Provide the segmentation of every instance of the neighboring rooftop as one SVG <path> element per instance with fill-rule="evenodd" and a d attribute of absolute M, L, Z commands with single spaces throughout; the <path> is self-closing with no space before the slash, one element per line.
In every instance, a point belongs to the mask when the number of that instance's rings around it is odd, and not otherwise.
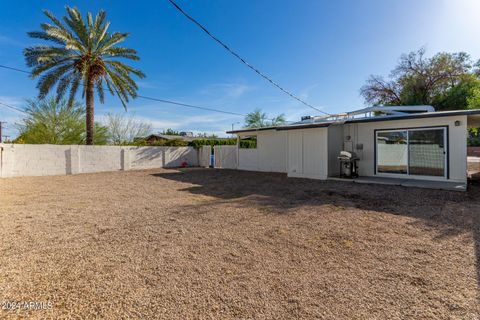
<path fill-rule="evenodd" d="M 194 140 L 209 139 L 211 138 L 199 137 L 197 137 L 193 136 L 193 133 L 189 133 L 183 134 L 185 132 L 181 132 L 180 135 L 176 135 L 156 134 L 152 134 L 144 138 L 147 141 L 169 140 L 180 140 L 188 142 L 190 142 Z M 214 138 L 219 140 L 224 139 L 229 139 L 227 138 Z"/>
<path fill-rule="evenodd" d="M 287 130 L 318 127 L 327 127 L 333 124 L 337 124 L 380 121 L 386 121 L 404 119 L 412 119 L 421 118 L 440 117 L 460 115 L 479 115 L 475 120 L 480 126 L 480 109 L 444 111 L 437 111 L 431 106 L 375 106 L 357 110 L 350 112 L 321 116 L 306 116 L 302 117 L 301 121 L 287 125 L 267 127 L 257 128 L 248 128 L 231 131 L 227 131 L 228 134 L 234 133 L 269 130 Z"/>

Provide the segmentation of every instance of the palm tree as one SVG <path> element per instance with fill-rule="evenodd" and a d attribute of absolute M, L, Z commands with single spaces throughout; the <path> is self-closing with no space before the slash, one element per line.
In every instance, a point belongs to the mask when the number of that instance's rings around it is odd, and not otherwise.
<path fill-rule="evenodd" d="M 245 116 L 245 123 L 244 127 L 249 128 L 258 128 L 270 126 L 279 126 L 285 124 L 286 122 L 284 114 L 280 114 L 273 118 L 269 121 L 266 113 L 262 112 L 262 110 L 257 108 L 253 112 L 249 113 Z"/>
<path fill-rule="evenodd" d="M 128 34 L 116 32 L 111 33 L 107 31 L 111 22 L 105 22 L 106 15 L 105 11 L 100 11 L 93 20 L 92 14 L 88 11 L 85 22 L 77 8 L 66 7 L 67 15 L 62 20 L 58 19 L 50 12 L 45 9 L 44 14 L 50 19 L 50 23 L 41 23 L 41 31 L 27 33 L 30 37 L 49 41 L 56 45 L 36 45 L 25 49 L 24 53 L 27 65 L 33 68 L 30 74 L 32 78 L 40 77 L 37 86 L 39 90 L 39 99 L 44 99 L 56 84 L 56 98 L 59 102 L 69 89 L 68 105 L 73 105 L 77 91 L 82 85 L 82 96 L 86 101 L 86 145 L 93 145 L 94 117 L 94 92 L 95 86 L 100 103 L 104 103 L 104 83 L 110 93 L 117 96 L 126 110 L 129 97 L 136 98 L 138 87 L 131 77 L 132 74 L 141 78 L 145 75 L 140 71 L 123 63 L 115 58 L 123 58 L 133 60 L 139 60 L 136 50 L 117 46 L 120 42 L 124 41 Z"/>

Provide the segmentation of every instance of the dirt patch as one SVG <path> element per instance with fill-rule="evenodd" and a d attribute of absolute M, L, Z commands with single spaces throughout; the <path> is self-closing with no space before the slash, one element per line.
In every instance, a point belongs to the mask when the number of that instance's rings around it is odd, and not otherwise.
<path fill-rule="evenodd" d="M 113 319 L 127 318 L 148 319 L 293 319 L 478 319 L 479 293 L 478 270 L 480 234 L 480 185 L 474 183 L 466 193 L 285 178 L 285 175 L 224 170 L 194 169 L 170 170 L 154 170 L 48 177 L 0 179 L 0 302 L 24 302 L 51 303 L 51 308 L 0 310 L 0 318 L 90 318 Z"/>

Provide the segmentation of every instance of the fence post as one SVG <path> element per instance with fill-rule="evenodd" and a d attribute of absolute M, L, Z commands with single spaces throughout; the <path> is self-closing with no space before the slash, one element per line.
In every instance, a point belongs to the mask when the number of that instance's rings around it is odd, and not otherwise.
<path fill-rule="evenodd" d="M 69 163 L 67 163 L 67 174 L 76 174 L 80 173 L 80 148 L 81 147 L 72 145 L 69 150 L 70 155 L 67 157 L 67 161 L 69 161 Z"/>
<path fill-rule="evenodd" d="M 4 144 L 0 144 L 0 177 L 8 177 L 13 176 L 14 166 L 15 162 L 14 157 L 15 159 L 15 149 L 13 145 L 8 146 Z"/>
<path fill-rule="evenodd" d="M 130 154 L 129 149 L 125 148 L 122 148 L 121 153 L 121 170 L 130 170 L 131 164 L 130 158 Z"/>

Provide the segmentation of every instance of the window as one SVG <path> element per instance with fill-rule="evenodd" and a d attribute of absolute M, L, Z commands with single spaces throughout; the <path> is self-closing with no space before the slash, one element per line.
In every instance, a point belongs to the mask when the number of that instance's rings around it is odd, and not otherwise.
<path fill-rule="evenodd" d="M 376 134 L 376 149 L 377 151 L 376 164 L 377 173 L 399 174 L 410 175 L 435 176 L 446 176 L 446 128 L 420 128 L 418 129 L 389 130 L 379 131 Z"/>

